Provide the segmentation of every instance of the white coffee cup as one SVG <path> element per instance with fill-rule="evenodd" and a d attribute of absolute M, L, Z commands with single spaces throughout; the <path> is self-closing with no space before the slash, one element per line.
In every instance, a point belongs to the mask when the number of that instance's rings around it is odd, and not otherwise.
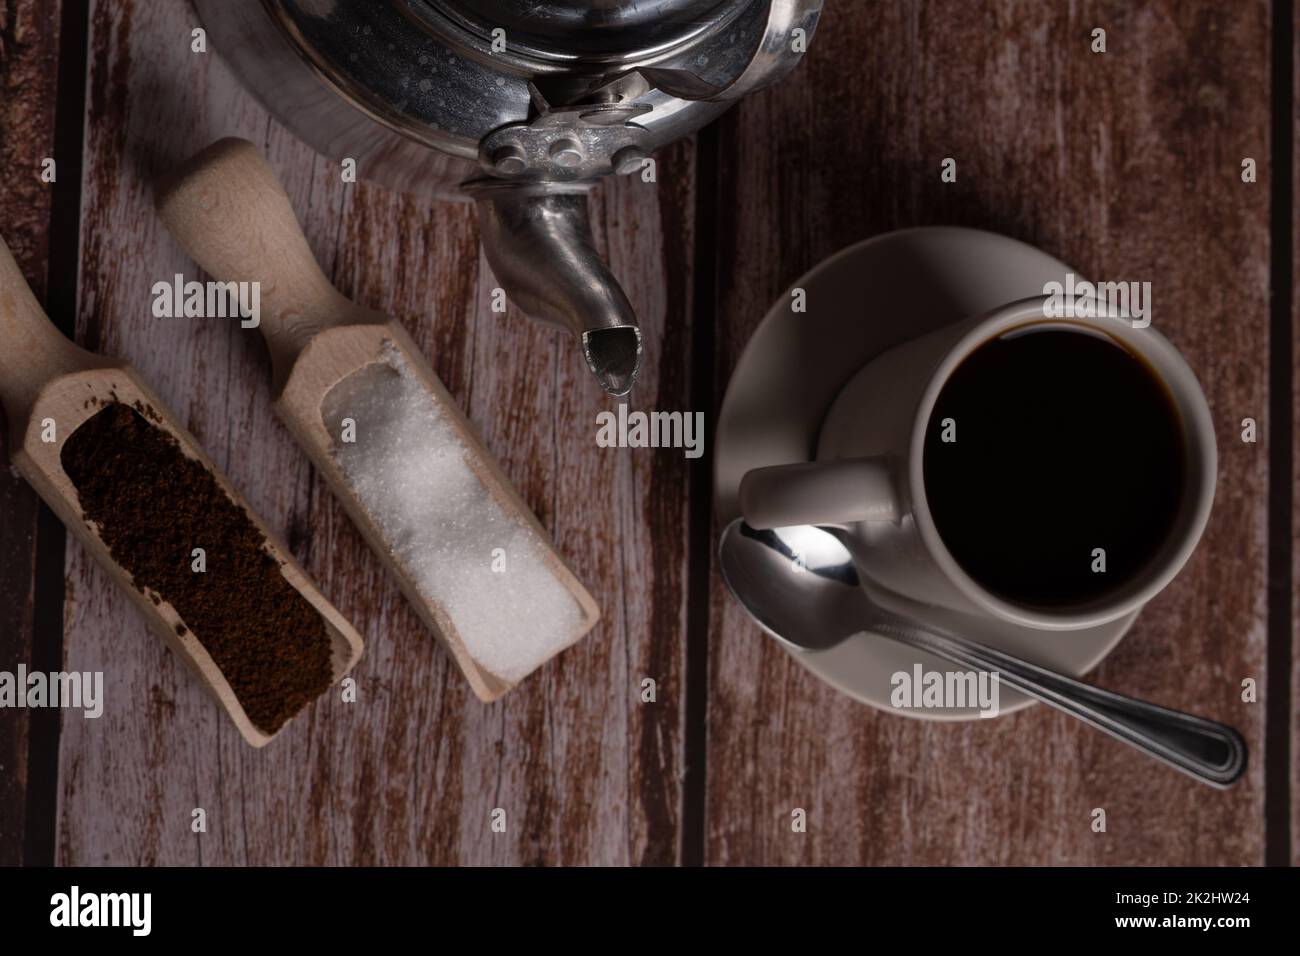
<path fill-rule="evenodd" d="M 740 511 L 751 526 L 762 529 L 806 524 L 835 525 L 847 529 L 859 571 L 875 584 L 916 601 L 1049 630 L 1074 630 L 1114 621 L 1140 608 L 1170 582 L 1189 558 L 1208 521 L 1217 475 L 1217 451 L 1210 411 L 1195 375 L 1177 350 L 1151 327 L 1136 328 L 1124 314 L 1104 305 L 1091 305 L 1098 317 L 1045 318 L 1043 297 L 1016 302 L 898 345 L 872 360 L 841 390 L 823 424 L 816 461 L 755 469 L 746 474 L 740 486 Z M 922 465 L 927 428 L 939 393 L 956 367 L 977 348 L 1014 328 L 1048 322 L 1054 325 L 1079 325 L 1108 335 L 1145 361 L 1164 383 L 1182 420 L 1187 463 L 1181 509 L 1164 544 L 1142 570 L 1094 602 L 1066 609 L 1026 607 L 986 590 L 965 572 L 942 541 L 927 504 Z M 1085 303 L 1075 312 L 1089 312 Z"/>

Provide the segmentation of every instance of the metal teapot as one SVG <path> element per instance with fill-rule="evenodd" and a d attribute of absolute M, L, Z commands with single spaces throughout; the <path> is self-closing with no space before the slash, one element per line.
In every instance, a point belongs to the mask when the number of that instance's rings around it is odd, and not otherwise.
<path fill-rule="evenodd" d="M 601 176 L 639 173 L 654 150 L 709 123 L 739 97 L 776 80 L 792 69 L 812 38 L 823 0 L 276 0 L 195 0 L 198 11 L 217 48 L 266 107 L 305 142 L 334 159 L 354 158 L 361 175 L 398 189 L 477 202 L 487 260 L 508 295 L 529 317 L 567 329 L 579 337 L 587 363 L 605 390 L 620 396 L 632 389 L 643 347 L 635 314 L 622 288 L 594 249 L 586 197 Z"/>

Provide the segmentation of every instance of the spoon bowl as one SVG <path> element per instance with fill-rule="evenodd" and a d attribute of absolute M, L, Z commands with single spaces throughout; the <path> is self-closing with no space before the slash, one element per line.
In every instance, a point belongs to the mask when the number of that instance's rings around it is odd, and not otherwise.
<path fill-rule="evenodd" d="M 818 526 L 804 525 L 768 530 L 756 530 L 737 518 L 724 532 L 720 552 L 722 576 L 730 591 L 767 633 L 794 651 L 825 650 L 864 630 L 872 612 L 848 548 L 833 534 Z"/>

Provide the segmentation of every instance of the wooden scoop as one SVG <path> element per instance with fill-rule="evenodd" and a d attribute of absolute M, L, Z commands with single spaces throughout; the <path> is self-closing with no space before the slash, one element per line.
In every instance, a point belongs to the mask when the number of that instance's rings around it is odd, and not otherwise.
<path fill-rule="evenodd" d="M 331 642 L 332 680 L 336 682 L 354 666 L 362 651 L 361 637 L 317 590 L 300 567 L 199 448 L 198 444 L 128 364 L 89 353 L 66 339 L 47 319 L 4 243 L 0 242 L 0 397 L 7 417 L 14 465 L 110 575 L 129 595 L 152 628 L 192 669 L 222 705 L 246 740 L 257 748 L 273 739 L 252 723 L 227 680 L 200 641 L 165 599 L 157 603 L 133 584 L 131 576 L 113 558 L 94 525 L 84 518 L 78 495 L 60 460 L 65 441 L 89 418 L 114 402 L 151 409 L 150 422 L 175 437 L 185 454 L 205 466 L 232 501 L 242 507 L 266 538 L 268 551 L 281 566 L 284 577 L 320 614 Z M 52 424 L 54 440 L 47 442 Z"/>
<path fill-rule="evenodd" d="M 425 623 L 444 641 L 478 697 L 490 702 L 509 690 L 515 682 L 491 670 L 472 654 L 448 609 L 422 595 L 413 575 L 396 554 L 332 453 L 335 439 L 327 429 L 323 409 L 327 395 L 337 383 L 366 368 L 387 363 L 394 348 L 428 391 L 429 400 L 461 439 L 467 464 L 498 505 L 497 519 L 531 529 L 545 550 L 545 570 L 574 598 L 577 623 L 565 645 L 575 642 L 598 621 L 599 608 L 555 550 L 547 533 L 515 490 L 403 327 L 380 313 L 355 304 L 336 290 L 318 267 L 284 191 L 271 169 L 250 142 L 232 138 L 215 142 L 158 184 L 157 206 L 166 225 L 194 260 L 218 281 L 260 283 L 260 326 L 272 358 L 276 411 L 320 470 L 373 550 L 382 558 Z M 518 633 L 513 638 L 526 643 L 530 635 Z"/>

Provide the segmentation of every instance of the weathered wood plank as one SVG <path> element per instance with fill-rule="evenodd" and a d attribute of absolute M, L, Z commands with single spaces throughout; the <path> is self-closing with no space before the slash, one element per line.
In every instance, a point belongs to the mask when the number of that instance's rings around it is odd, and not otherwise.
<path fill-rule="evenodd" d="M 0 168 L 5 175 L 6 193 L 0 232 L 38 297 L 45 301 L 51 185 L 40 180 L 42 159 L 53 155 L 60 4 L 18 0 L 0 6 Z M 34 577 L 38 500 L 34 492 L 9 466 L 8 437 L 0 431 L 0 587 L 0 670 L 13 671 L 19 663 L 31 665 Z M 28 712 L 7 708 L 0 711 L 0 865 L 17 865 L 23 862 L 28 774 Z"/>
<path fill-rule="evenodd" d="M 156 644 L 79 549 L 69 560 L 68 653 L 72 666 L 106 671 L 108 714 L 98 722 L 67 721 L 62 741 L 59 859 L 65 863 L 580 863 L 673 862 L 680 797 L 685 469 L 679 458 L 596 448 L 594 413 L 608 406 L 572 343 L 517 316 L 490 313 L 491 276 L 480 260 L 473 211 L 466 205 L 433 204 L 370 186 L 341 184 L 337 166 L 314 155 L 268 118 L 216 57 L 189 53 L 189 8 L 159 0 L 94 6 L 83 247 L 82 335 L 137 365 L 367 639 L 357 705 L 325 698 L 263 752 L 248 749 L 176 661 Z M 156 222 L 148 177 L 220 135 L 243 135 L 262 145 L 291 195 L 315 251 L 344 292 L 403 320 L 606 612 L 591 636 L 492 706 L 477 703 L 270 411 L 268 365 L 255 334 L 218 321 L 153 319 L 148 308 L 151 283 L 193 269 Z M 674 409 L 684 404 L 689 274 L 692 152 L 683 146 L 663 165 L 660 189 L 621 182 L 606 190 L 597 225 L 645 323 L 651 360 L 637 401 Z M 659 704 L 641 705 L 636 691 L 641 674 L 659 680 Z M 191 810 L 207 809 L 208 833 L 190 832 Z M 490 832 L 490 812 L 506 809 L 507 833 Z"/>
<path fill-rule="evenodd" d="M 851 3 L 830 3 L 806 61 L 787 82 L 747 101 L 722 122 L 718 285 L 718 390 L 768 304 L 807 268 L 852 241 L 899 227 L 950 222 L 1000 231 L 1040 246 L 1088 275 L 1153 282 L 1154 324 L 1183 351 L 1201 379 L 1218 426 L 1220 469 L 1216 507 L 1203 543 L 1179 579 L 1145 610 L 1133 631 L 1094 676 L 1103 685 L 1231 722 L 1248 737 L 1255 757 L 1245 781 L 1229 793 L 1212 792 L 1041 706 L 990 722 L 949 727 L 902 720 L 857 705 L 817 682 L 749 624 L 715 579 L 710 674 L 707 858 L 710 863 L 963 864 L 1257 864 L 1263 861 L 1263 708 L 1240 702 L 1240 681 L 1264 675 L 1266 451 L 1239 441 L 1239 420 L 1266 415 L 1268 185 L 1241 183 L 1243 157 L 1268 165 L 1269 20 L 1267 3 L 1154 2 L 1047 5 L 1019 0 L 877 4 L 868 18 Z M 1093 27 L 1107 29 L 1108 53 L 1088 52 Z M 940 183 L 942 158 L 957 158 L 959 182 Z M 791 833 L 793 807 L 808 810 L 808 833 Z M 1109 832 L 1092 833 L 1090 811 L 1106 808 Z"/>

